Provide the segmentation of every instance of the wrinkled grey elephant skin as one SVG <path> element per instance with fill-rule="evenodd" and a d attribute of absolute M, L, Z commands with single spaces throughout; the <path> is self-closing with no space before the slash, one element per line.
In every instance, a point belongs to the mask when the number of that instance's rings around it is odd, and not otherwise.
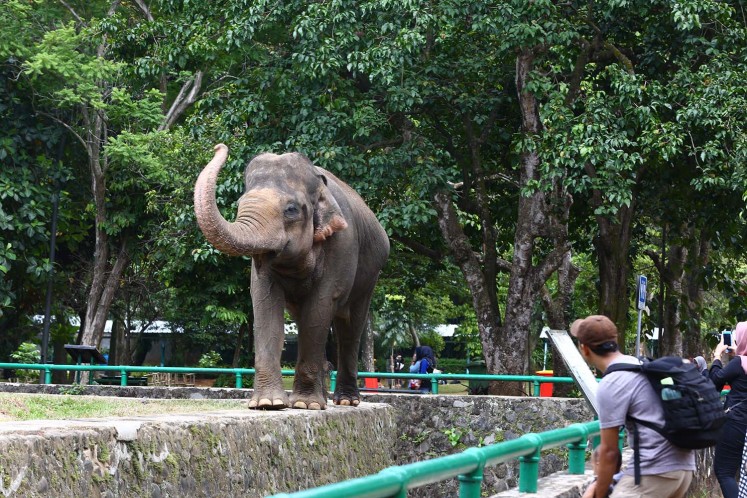
<path fill-rule="evenodd" d="M 250 403 L 252 408 L 273 409 L 289 407 L 305 409 L 326 409 L 326 392 L 324 382 L 326 367 L 325 344 L 332 325 L 337 341 L 337 382 L 333 398 L 334 404 L 358 406 L 360 399 L 357 383 L 357 358 L 375 284 L 389 254 L 389 242 L 386 232 L 360 196 L 346 184 L 324 169 L 315 166 L 302 154 L 261 154 L 250 161 L 244 172 L 245 193 L 240 197 L 235 222 L 227 222 L 218 211 L 215 198 L 216 179 L 228 155 L 228 148 L 220 143 L 215 148 L 215 155 L 199 176 L 195 186 L 194 204 L 197 221 L 207 240 L 219 250 L 229 255 L 252 256 L 251 295 L 254 312 L 255 342 L 255 366 L 254 393 Z M 298 358 L 292 394 L 288 397 L 282 386 L 280 358 L 284 342 L 284 309 L 288 309 L 298 326 Z"/>

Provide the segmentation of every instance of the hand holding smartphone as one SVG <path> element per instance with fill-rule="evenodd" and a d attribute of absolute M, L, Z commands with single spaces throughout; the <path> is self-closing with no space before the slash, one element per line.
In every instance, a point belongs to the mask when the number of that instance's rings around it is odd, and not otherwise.
<path fill-rule="evenodd" d="M 727 346 L 727 352 L 730 352 L 732 347 L 732 335 L 731 331 L 726 331 L 722 332 L 722 340 L 723 344 Z"/>

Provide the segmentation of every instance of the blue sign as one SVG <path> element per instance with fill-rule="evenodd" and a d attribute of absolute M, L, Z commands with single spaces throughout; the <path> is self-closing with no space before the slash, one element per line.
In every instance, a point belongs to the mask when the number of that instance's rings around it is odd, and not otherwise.
<path fill-rule="evenodd" d="M 646 304 L 647 282 L 647 278 L 641 274 L 638 281 L 638 302 L 637 309 L 641 310 L 645 309 Z"/>

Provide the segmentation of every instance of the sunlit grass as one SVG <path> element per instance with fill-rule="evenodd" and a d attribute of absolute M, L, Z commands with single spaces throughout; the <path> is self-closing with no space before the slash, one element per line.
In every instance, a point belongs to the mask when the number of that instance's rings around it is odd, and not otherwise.
<path fill-rule="evenodd" d="M 95 418 L 132 416 L 174 413 L 190 413 L 217 410 L 246 409 L 247 400 L 197 400 L 175 399 L 164 400 L 152 399 L 103 397 L 97 396 L 0 393 L 0 422 L 25 420 Z"/>

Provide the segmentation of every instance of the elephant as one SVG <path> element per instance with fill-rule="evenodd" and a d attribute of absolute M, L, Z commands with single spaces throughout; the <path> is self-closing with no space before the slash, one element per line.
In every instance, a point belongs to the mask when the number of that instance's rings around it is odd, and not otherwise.
<path fill-rule="evenodd" d="M 245 191 L 239 199 L 235 222 L 228 222 L 219 211 L 215 200 L 216 179 L 228 156 L 228 146 L 217 144 L 213 158 L 201 172 L 195 184 L 194 205 L 198 225 L 208 242 L 224 254 L 251 257 L 251 294 L 254 316 L 255 373 L 253 394 L 249 402 L 249 408 L 264 409 L 295 408 L 317 410 L 326 409 L 328 395 L 324 382 L 327 365 L 325 346 L 331 327 L 337 339 L 337 382 L 332 398 L 335 405 L 359 406 L 360 398 L 357 382 L 358 358 L 361 338 L 367 323 L 370 304 L 379 275 L 388 258 L 390 245 L 387 233 L 361 197 L 349 186 L 328 171 L 314 165 L 305 155 L 295 152 L 281 154 L 263 153 L 251 159 L 244 171 Z M 283 389 L 280 362 L 284 339 L 284 312 L 286 308 L 298 327 L 298 356 L 291 396 Z"/>

